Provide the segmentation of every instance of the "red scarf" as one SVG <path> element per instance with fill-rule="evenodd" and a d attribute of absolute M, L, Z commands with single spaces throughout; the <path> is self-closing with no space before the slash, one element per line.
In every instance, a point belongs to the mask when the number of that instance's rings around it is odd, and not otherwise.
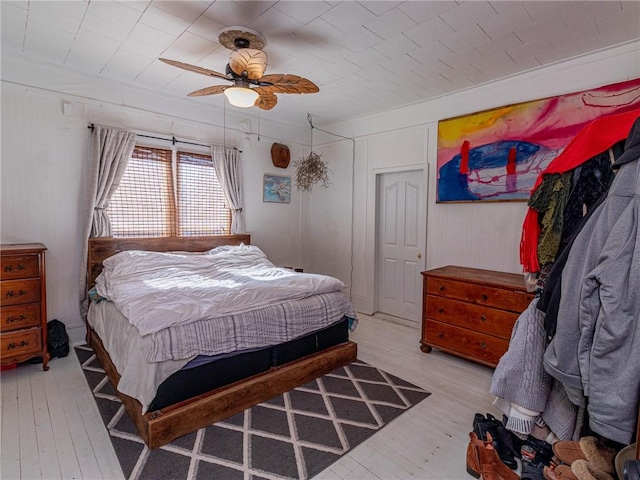
<path fill-rule="evenodd" d="M 538 175 L 536 182 L 531 192 L 532 195 L 542 182 L 544 175 L 556 173 L 564 173 L 574 169 L 593 157 L 607 150 L 620 141 L 627 137 L 634 123 L 640 116 L 640 107 L 627 112 L 600 117 L 587 124 L 573 139 L 557 157 L 553 159 L 546 169 Z M 537 253 L 538 241 L 541 231 L 537 211 L 529 207 L 523 225 L 520 248 L 520 259 L 524 272 L 538 272 L 540 268 Z"/>

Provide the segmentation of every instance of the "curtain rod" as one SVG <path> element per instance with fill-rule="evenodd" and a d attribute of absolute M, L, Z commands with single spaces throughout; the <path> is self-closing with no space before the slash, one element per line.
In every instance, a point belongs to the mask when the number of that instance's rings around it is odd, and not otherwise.
<path fill-rule="evenodd" d="M 183 141 L 176 139 L 174 135 L 170 138 L 164 138 L 155 136 L 136 133 L 136 136 L 141 137 L 160 140 L 167 141 L 171 141 L 174 146 L 176 143 L 180 143 L 189 145 L 205 147 L 210 148 L 212 145 L 208 145 L 191 142 Z M 87 128 L 93 132 L 95 126 L 92 122 Z M 234 145 L 233 149 L 239 151 L 237 152 L 242 153 L 242 151 L 237 149 Z"/>

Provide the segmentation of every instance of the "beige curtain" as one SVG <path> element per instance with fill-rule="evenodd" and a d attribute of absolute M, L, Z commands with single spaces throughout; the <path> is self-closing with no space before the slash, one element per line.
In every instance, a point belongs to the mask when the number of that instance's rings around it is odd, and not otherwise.
<path fill-rule="evenodd" d="M 221 184 L 232 213 L 231 234 L 240 234 L 245 232 L 242 191 L 242 176 L 239 153 L 236 149 L 220 147 L 212 147 L 212 156 L 218 180 Z"/>
<path fill-rule="evenodd" d="M 87 190 L 85 216 L 85 224 L 83 234 L 83 250 L 81 264 L 81 279 L 80 292 L 81 314 L 85 319 L 88 307 L 87 292 L 87 243 L 89 238 L 96 237 L 111 237 L 111 224 L 106 211 L 111 197 L 117 188 L 135 147 L 135 133 L 97 125 L 93 129 L 91 136 L 91 143 L 89 159 L 89 169 L 86 186 Z"/>

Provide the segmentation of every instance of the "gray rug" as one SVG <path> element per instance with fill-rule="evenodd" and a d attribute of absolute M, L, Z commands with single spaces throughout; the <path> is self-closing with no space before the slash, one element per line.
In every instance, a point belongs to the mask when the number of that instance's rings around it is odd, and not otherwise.
<path fill-rule="evenodd" d="M 214 479 L 308 479 L 319 473 L 391 421 L 430 395 L 425 390 L 358 360 L 349 365 L 229 418 L 182 437 L 159 449 L 149 450 L 141 439 L 94 354 L 88 347 L 76 347 L 76 352 L 105 424 L 107 428 L 125 477 L 131 479 L 191 479 L 195 480 Z"/>

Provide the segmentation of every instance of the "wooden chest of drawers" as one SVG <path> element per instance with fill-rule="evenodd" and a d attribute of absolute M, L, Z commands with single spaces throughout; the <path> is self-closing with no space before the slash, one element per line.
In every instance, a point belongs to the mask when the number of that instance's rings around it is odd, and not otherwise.
<path fill-rule="evenodd" d="M 32 244 L 4 244 L 0 246 L 0 364 L 8 364 L 25 361 L 34 357 L 41 357 L 43 361 L 43 369 L 48 371 L 47 332 L 45 257 L 46 246 L 33 242 Z"/>
<path fill-rule="evenodd" d="M 495 367 L 503 354 L 507 351 L 513 325 L 521 312 L 525 310 L 535 295 L 525 290 L 523 275 L 453 266 L 447 266 L 423 272 L 423 305 L 421 351 L 428 353 L 434 347 L 446 352 L 486 365 Z"/>

